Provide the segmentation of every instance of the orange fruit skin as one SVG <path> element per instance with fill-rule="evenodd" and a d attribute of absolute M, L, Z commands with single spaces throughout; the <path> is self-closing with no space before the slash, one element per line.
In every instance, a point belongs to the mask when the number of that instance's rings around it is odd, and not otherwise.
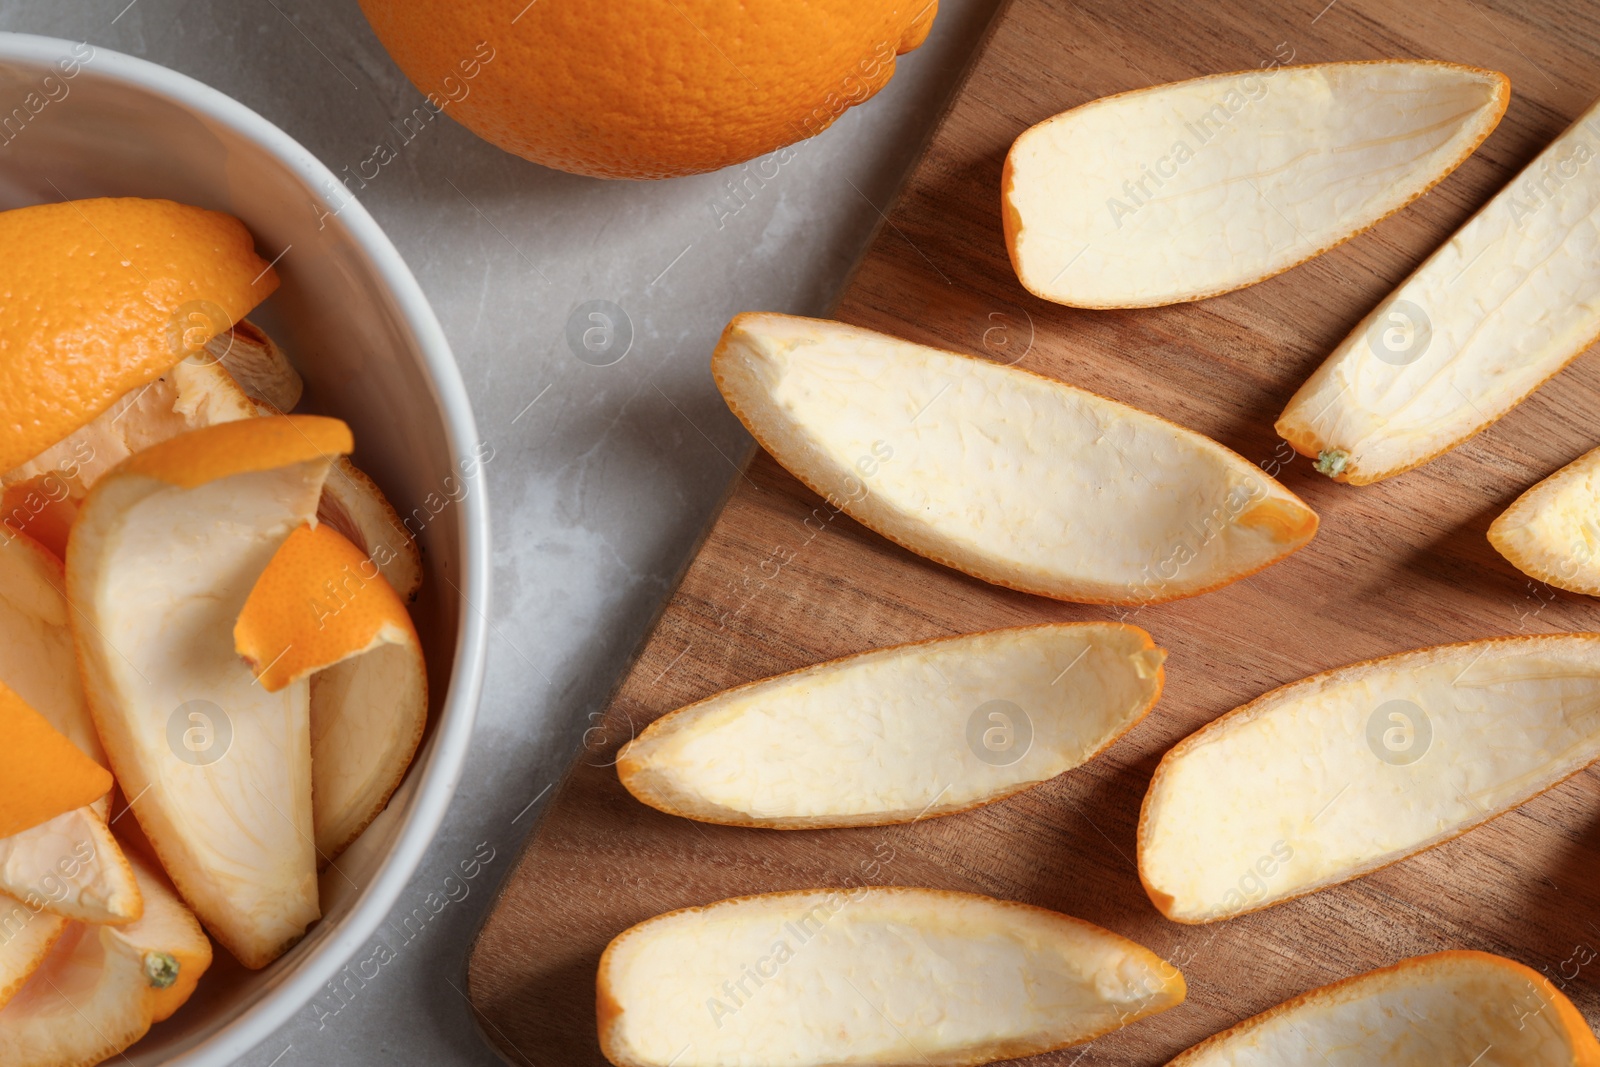
<path fill-rule="evenodd" d="M 123 460 L 112 472 L 139 475 L 184 488 L 193 488 L 226 477 L 344 455 L 353 450 L 353 437 L 348 425 L 335 418 L 309 415 L 286 415 L 237 420 L 192 430 L 149 447 Z"/>
<path fill-rule="evenodd" d="M 369 557 L 329 524 L 299 526 L 280 547 L 255 584 L 237 620 L 234 632 L 236 649 L 257 672 L 257 681 L 269 692 L 278 692 L 299 678 L 362 653 L 391 637 L 416 646 L 418 639 L 403 601 Z"/>
<path fill-rule="evenodd" d="M 113 785 L 110 773 L 94 762 L 5 684 L 0 682 L 0 763 L 0 837 L 7 837 L 33 827 L 66 812 L 88 804 L 107 794 Z"/>
<path fill-rule="evenodd" d="M 244 315 L 278 286 L 277 276 L 255 252 L 252 237 L 237 218 L 160 199 L 104 198 L 30 206 L 0 213 L 0 390 L 0 471 L 12 469 L 68 436 L 124 395 L 154 379 Z"/>
<path fill-rule="evenodd" d="M 896 57 L 924 41 L 937 9 L 937 0 L 545 0 L 360 0 L 367 18 L 395 62 L 425 96 L 432 112 L 444 111 L 492 144 L 548 167 L 603 178 L 654 179 L 714 170 L 765 154 L 821 132 L 849 108 L 873 96 L 893 75 Z"/>

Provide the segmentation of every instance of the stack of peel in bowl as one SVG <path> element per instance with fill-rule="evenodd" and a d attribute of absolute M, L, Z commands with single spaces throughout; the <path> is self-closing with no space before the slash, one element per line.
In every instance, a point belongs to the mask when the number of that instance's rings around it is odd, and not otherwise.
<path fill-rule="evenodd" d="M 420 644 L 407 607 L 423 578 L 417 546 L 375 484 L 348 461 L 354 439 L 339 419 L 287 413 L 300 401 L 301 380 L 284 353 L 244 317 L 279 284 L 237 219 L 168 201 L 125 198 L 66 202 L 0 212 L 0 290 L 8 295 L 0 314 L 0 486 L 0 736 L 7 737 L 0 780 L 0 1062 L 25 1067 L 96 1063 L 118 1054 L 183 1005 L 211 962 L 213 938 L 248 968 L 263 968 L 292 946 L 320 916 L 318 876 L 383 808 L 413 757 L 427 721 L 428 687 Z"/>

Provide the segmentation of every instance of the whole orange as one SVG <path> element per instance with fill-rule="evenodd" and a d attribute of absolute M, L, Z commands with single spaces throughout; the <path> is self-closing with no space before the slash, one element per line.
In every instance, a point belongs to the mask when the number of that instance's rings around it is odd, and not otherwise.
<path fill-rule="evenodd" d="M 928 34 L 938 0 L 411 0 L 359 0 L 378 37 L 435 111 L 447 113 L 490 142 L 535 162 L 575 173 L 612 178 L 660 178 L 707 171 L 738 163 L 819 133 L 850 107 L 872 97 L 893 75 L 896 55 L 917 47 Z"/>

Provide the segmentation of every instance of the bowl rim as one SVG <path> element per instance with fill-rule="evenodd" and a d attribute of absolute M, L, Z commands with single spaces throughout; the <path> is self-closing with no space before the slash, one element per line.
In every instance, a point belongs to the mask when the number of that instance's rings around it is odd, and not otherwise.
<path fill-rule="evenodd" d="M 177 1067 L 215 1067 L 235 1061 L 284 1025 L 375 933 L 394 906 L 439 829 L 463 770 L 484 681 L 491 583 L 487 477 L 458 503 L 456 524 L 461 547 L 461 585 L 456 587 L 460 623 L 447 692 L 438 712 L 428 754 L 420 767 L 413 808 L 399 829 L 393 845 L 335 930 L 274 988 L 201 1041 L 166 1062 Z M 443 331 L 423 291 L 396 248 L 362 204 L 321 161 L 289 135 L 249 107 L 194 78 L 155 63 L 93 43 L 92 77 L 129 85 L 220 124 L 274 157 L 300 179 L 311 199 L 337 217 L 394 300 L 402 322 L 415 339 L 422 370 L 435 394 L 452 466 L 473 455 L 480 440 L 463 379 Z M 59 37 L 0 31 L 0 65 L 13 62 L 48 65 L 68 55 L 77 42 Z M 328 189 L 343 193 L 338 205 L 328 199 Z"/>

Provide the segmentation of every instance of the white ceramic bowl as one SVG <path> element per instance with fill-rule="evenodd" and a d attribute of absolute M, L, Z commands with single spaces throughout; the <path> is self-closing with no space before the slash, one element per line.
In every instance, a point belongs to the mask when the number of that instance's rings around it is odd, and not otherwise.
<path fill-rule="evenodd" d="M 44 37 L 0 33 L 0 209 L 47 201 L 111 195 L 159 197 L 229 212 L 246 222 L 265 258 L 277 256 L 282 288 L 252 317 L 281 343 L 306 378 L 309 408 L 345 419 L 355 431 L 355 462 L 376 480 L 419 538 L 427 577 L 413 612 L 427 648 L 433 697 L 428 738 L 385 812 L 322 880 L 324 917 L 293 950 L 260 973 L 241 969 L 223 950 L 189 1005 L 115 1062 L 193 1066 L 229 1064 L 300 1010 L 373 935 L 405 886 L 442 819 L 463 764 L 483 675 L 490 562 L 485 481 L 471 409 L 445 337 L 414 277 L 371 217 L 308 151 L 253 111 L 185 75 L 107 49 Z"/>

